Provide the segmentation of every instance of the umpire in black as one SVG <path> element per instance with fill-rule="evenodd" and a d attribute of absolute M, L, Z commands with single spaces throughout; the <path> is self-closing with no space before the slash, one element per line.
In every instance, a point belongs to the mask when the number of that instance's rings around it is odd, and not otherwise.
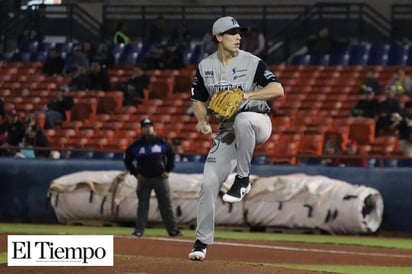
<path fill-rule="evenodd" d="M 171 145 L 164 139 L 155 135 L 153 122 L 147 118 L 140 121 L 141 129 L 141 137 L 134 141 L 126 150 L 124 156 L 124 163 L 129 172 L 137 178 L 138 182 L 137 191 L 138 203 L 136 227 L 133 236 L 142 237 L 147 223 L 151 192 L 154 189 L 156 195 L 161 216 L 164 224 L 170 237 L 183 235 L 177 226 L 171 204 L 169 183 L 168 181 L 169 173 L 174 168 L 175 162 L 175 153 Z"/>

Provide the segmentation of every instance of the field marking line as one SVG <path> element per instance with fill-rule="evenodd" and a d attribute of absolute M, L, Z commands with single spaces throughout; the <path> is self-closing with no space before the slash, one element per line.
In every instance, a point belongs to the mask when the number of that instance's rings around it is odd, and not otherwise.
<path fill-rule="evenodd" d="M 332 250 L 334 249 L 327 250 L 312 248 L 306 248 L 288 247 L 272 245 L 249 244 L 241 243 L 237 243 L 221 242 L 217 241 L 212 245 L 219 245 L 237 247 L 257 248 L 266 249 L 278 250 L 300 252 L 319 253 L 338 254 L 345 255 L 366 256 L 383 257 L 406 258 L 411 258 L 412 260 L 412 255 L 404 254 L 377 253 L 375 252 L 370 253 L 364 252 L 359 252 L 336 250 Z M 154 240 L 174 242 L 185 242 L 193 243 L 192 240 L 179 239 L 173 238 L 149 237 L 144 237 L 144 239 L 149 239 Z M 119 236 L 125 238 L 132 238 L 137 239 L 133 236 Z"/>

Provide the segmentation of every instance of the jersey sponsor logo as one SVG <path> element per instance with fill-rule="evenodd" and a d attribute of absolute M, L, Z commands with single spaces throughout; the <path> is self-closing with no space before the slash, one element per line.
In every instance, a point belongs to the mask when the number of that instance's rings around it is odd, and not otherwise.
<path fill-rule="evenodd" d="M 216 163 L 216 158 L 212 157 L 208 157 L 206 160 L 206 162 L 211 163 Z"/>
<path fill-rule="evenodd" d="M 214 76 L 214 71 L 205 71 L 205 78 L 209 78 Z"/>
<path fill-rule="evenodd" d="M 223 90 L 227 90 L 231 89 L 238 88 L 245 91 L 246 83 L 233 83 L 226 81 L 220 81 L 212 85 L 211 89 L 214 93 L 215 92 Z"/>
<path fill-rule="evenodd" d="M 232 78 L 235 80 L 239 79 L 240 78 L 248 76 L 246 74 L 242 74 L 240 75 L 236 75 Z"/>
<path fill-rule="evenodd" d="M 238 69 L 235 67 L 233 68 L 232 69 L 232 74 L 234 74 L 242 72 L 246 72 L 248 70 L 246 69 Z"/>

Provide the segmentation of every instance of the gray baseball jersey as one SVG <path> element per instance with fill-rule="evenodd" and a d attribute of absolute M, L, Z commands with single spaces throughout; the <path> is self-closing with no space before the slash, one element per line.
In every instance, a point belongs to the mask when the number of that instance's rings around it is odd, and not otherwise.
<path fill-rule="evenodd" d="M 266 86 L 269 82 L 279 82 L 274 74 L 270 71 L 265 63 L 259 58 L 245 51 L 240 50 L 239 55 L 232 60 L 226 67 L 218 60 L 217 51 L 201 61 L 199 64 L 195 79 L 194 78 L 192 89 L 192 99 L 204 102 L 207 102 L 215 92 L 227 89 L 239 88 L 245 92 L 256 90 L 260 87 Z M 271 110 L 266 101 L 262 100 L 246 100 L 239 108 L 239 112 L 248 111 L 252 111 L 260 113 L 267 113 Z"/>
<path fill-rule="evenodd" d="M 203 171 L 203 180 L 198 203 L 198 210 L 196 235 L 197 239 L 206 244 L 212 244 L 214 240 L 215 218 L 215 204 L 218 200 L 218 194 L 222 184 L 236 167 L 238 176 L 249 176 L 252 157 L 255 146 L 263 143 L 270 137 L 272 126 L 270 118 L 267 114 L 271 109 L 265 100 L 246 100 L 242 104 L 234 118 L 222 123 L 210 149 Z M 206 103 L 216 91 L 237 87 L 246 92 L 252 91 L 265 86 L 271 82 L 279 82 L 261 59 L 247 52 L 241 50 L 238 56 L 234 57 L 226 67 L 219 60 L 216 52 L 200 62 L 192 88 L 192 99 Z"/>

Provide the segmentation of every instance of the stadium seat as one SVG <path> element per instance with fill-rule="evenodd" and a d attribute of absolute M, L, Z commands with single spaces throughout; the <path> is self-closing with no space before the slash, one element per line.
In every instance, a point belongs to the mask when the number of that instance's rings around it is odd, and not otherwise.
<path fill-rule="evenodd" d="M 366 64 L 371 66 L 382 65 L 386 65 L 388 57 L 389 46 L 390 45 L 386 44 L 376 43 L 378 44 L 372 44 L 368 54 L 367 60 Z"/>
<path fill-rule="evenodd" d="M 300 139 L 299 145 L 297 150 L 298 156 L 319 156 L 322 154 L 323 144 L 323 134 L 318 134 L 314 133 L 316 134 L 303 134 L 303 135 Z"/>
<path fill-rule="evenodd" d="M 350 126 L 349 138 L 352 139 L 356 140 L 359 144 L 363 145 L 372 144 L 375 138 L 375 120 L 371 118 L 356 118 Z"/>
<path fill-rule="evenodd" d="M 405 65 L 408 57 L 407 55 L 409 47 L 411 47 L 408 45 L 404 45 L 393 43 L 392 45 L 391 43 L 388 53 L 388 57 L 386 65 L 391 66 L 401 66 Z"/>
<path fill-rule="evenodd" d="M 124 47 L 123 52 L 127 53 L 136 52 L 134 53 L 139 53 L 141 50 L 143 46 L 144 45 L 140 42 L 131 42 L 131 43 L 124 45 Z"/>
<path fill-rule="evenodd" d="M 343 53 L 341 54 L 330 54 L 329 61 L 328 65 L 329 64 L 331 66 L 335 66 L 340 65 L 344 66 L 348 65 L 349 59 L 349 54 L 347 53 Z"/>
<path fill-rule="evenodd" d="M 66 53 L 64 54 L 69 54 L 71 53 L 74 46 L 74 43 L 72 42 L 57 42 L 54 48 L 58 50 L 61 54 Z"/>
<path fill-rule="evenodd" d="M 123 51 L 119 58 L 118 62 L 124 64 L 129 64 L 133 65 L 137 63 L 137 59 L 139 54 L 138 52 L 127 52 Z"/>
<path fill-rule="evenodd" d="M 298 142 L 291 142 L 287 143 L 279 142 L 279 144 L 275 147 L 272 155 L 268 155 L 268 162 L 274 164 L 289 164 L 291 165 L 296 164 L 296 157 L 298 145 Z"/>
<path fill-rule="evenodd" d="M 160 99 L 163 98 L 170 97 L 173 92 L 174 88 L 174 79 L 172 78 L 168 78 L 166 79 L 158 79 L 154 81 L 151 82 L 149 88 L 149 98 L 152 99 L 156 98 Z"/>
<path fill-rule="evenodd" d="M 321 66 L 325 66 L 329 64 L 330 56 L 329 54 L 324 54 L 322 55 L 311 55 L 309 61 L 308 65 Z"/>
<path fill-rule="evenodd" d="M 48 57 L 48 52 L 46 51 L 38 51 L 34 53 L 32 53 L 32 60 L 38 62 L 45 63 Z"/>
<path fill-rule="evenodd" d="M 366 65 L 368 58 L 369 51 L 370 49 L 370 45 L 359 44 L 357 45 L 353 45 L 349 50 L 349 56 L 348 65 Z"/>
<path fill-rule="evenodd" d="M 295 55 L 292 59 L 290 64 L 293 65 L 308 65 L 310 61 L 311 57 L 309 54 L 301 54 L 299 55 Z"/>
<path fill-rule="evenodd" d="M 55 43 L 51 42 L 44 41 L 40 41 L 37 48 L 37 52 L 41 51 L 48 52 L 51 48 L 55 47 Z"/>

